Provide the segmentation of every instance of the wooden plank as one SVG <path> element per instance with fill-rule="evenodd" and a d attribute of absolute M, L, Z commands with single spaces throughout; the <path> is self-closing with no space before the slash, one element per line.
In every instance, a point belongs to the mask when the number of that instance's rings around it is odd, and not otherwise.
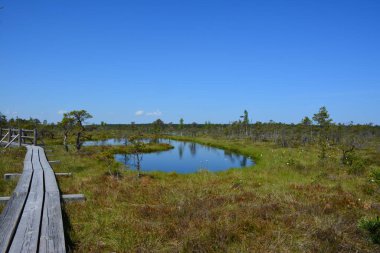
<path fill-rule="evenodd" d="M 22 174 L 26 171 L 33 171 L 33 167 L 31 162 L 24 161 L 24 171 L 23 169 L 24 172 Z"/>
<path fill-rule="evenodd" d="M 16 187 L 16 188 L 6 206 L 0 216 L 0 253 L 6 252 L 9 248 L 13 237 L 17 229 L 17 226 L 22 215 L 22 212 L 28 195 L 29 187 L 30 186 L 33 172 L 32 170 L 26 169 L 20 178 Z M 29 147 L 25 159 L 25 164 L 29 158 L 29 164 L 31 167 L 31 159 L 34 152 Z"/>
<path fill-rule="evenodd" d="M 24 172 L 21 176 L 17 185 L 14 191 L 16 194 L 28 192 L 30 186 L 33 173 L 33 171 L 29 170 L 28 171 L 24 171 Z"/>
<path fill-rule="evenodd" d="M 48 192 L 59 192 L 58 185 L 55 176 L 54 172 L 51 167 L 44 152 L 42 148 L 40 149 L 42 150 L 40 153 L 40 159 L 41 165 L 44 171 L 45 175 L 45 191 Z"/>
<path fill-rule="evenodd" d="M 27 152 L 24 162 L 24 170 L 20 177 L 18 184 L 12 196 L 8 200 L 7 204 L 0 217 L 0 253 L 5 252 L 66 252 L 61 206 L 61 198 L 55 174 L 50 165 L 42 148 L 35 146 L 27 146 Z M 64 197 L 72 201 L 75 199 L 84 199 L 84 195 L 69 195 Z M 63 175 L 71 175 L 71 173 L 59 173 Z M 13 173 L 14 177 L 19 173 Z"/>
<path fill-rule="evenodd" d="M 28 147 L 27 150 L 27 152 L 24 161 L 24 170 L 14 191 L 16 194 L 19 193 L 24 193 L 29 191 L 29 189 L 31 182 L 33 172 L 32 163 L 33 154 L 34 152 L 32 148 Z"/>
<path fill-rule="evenodd" d="M 54 171 L 51 167 L 47 159 L 45 152 L 41 148 L 40 153 L 40 159 L 41 165 L 44 171 L 45 177 L 45 200 L 41 230 L 40 245 L 39 252 L 66 252 L 65 245 L 64 231 L 62 217 L 60 197 L 60 194 Z"/>
<path fill-rule="evenodd" d="M 41 221 L 42 208 L 43 204 L 43 170 L 36 170 L 33 175 L 31 190 L 29 193 L 22 215 L 19 223 L 9 252 L 36 252 L 38 247 L 39 233 Z"/>
<path fill-rule="evenodd" d="M 30 163 L 32 162 L 33 148 L 29 146 L 25 147 L 27 148 L 27 152 L 25 156 L 24 162 L 30 162 Z M 24 169 L 25 171 L 25 166 Z"/>
<path fill-rule="evenodd" d="M 55 177 L 55 176 L 54 172 L 49 163 L 47 160 L 45 153 L 42 151 L 40 155 L 40 159 L 41 165 L 44 171 L 45 175 L 45 192 L 59 192 L 57 181 Z"/>
<path fill-rule="evenodd" d="M 0 252 L 2 253 L 7 252 L 11 244 L 12 239 L 16 231 L 19 219 L 21 216 L 25 201 L 28 194 L 27 193 L 19 194 L 14 193 L 11 198 L 8 202 L 0 217 Z"/>
<path fill-rule="evenodd" d="M 54 172 L 50 169 L 44 168 L 45 180 L 45 192 L 59 192 L 58 185 L 55 176 Z"/>
<path fill-rule="evenodd" d="M 39 234 L 41 222 L 43 208 L 44 194 L 44 175 L 39 159 L 38 152 L 38 148 L 33 147 L 33 154 L 32 158 L 33 170 L 33 175 L 31 185 L 29 191 L 28 197 L 26 201 L 24 209 L 10 248 L 9 252 L 37 252 L 39 240 Z"/>
<path fill-rule="evenodd" d="M 39 252 L 66 252 L 65 245 L 64 231 L 63 227 L 62 214 L 61 209 L 60 196 L 59 192 L 45 192 L 45 200 L 41 230 L 40 243 Z"/>

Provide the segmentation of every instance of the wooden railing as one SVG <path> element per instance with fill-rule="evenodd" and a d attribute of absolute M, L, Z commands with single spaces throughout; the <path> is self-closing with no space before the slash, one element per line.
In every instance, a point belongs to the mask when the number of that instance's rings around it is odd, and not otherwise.
<path fill-rule="evenodd" d="M 21 146 L 27 144 L 37 145 L 37 135 L 38 137 L 37 129 L 30 130 L 24 129 L 4 128 L 0 128 L 0 146 L 3 142 L 5 144 L 5 148 L 6 148 L 12 144 L 18 144 L 18 146 Z"/>

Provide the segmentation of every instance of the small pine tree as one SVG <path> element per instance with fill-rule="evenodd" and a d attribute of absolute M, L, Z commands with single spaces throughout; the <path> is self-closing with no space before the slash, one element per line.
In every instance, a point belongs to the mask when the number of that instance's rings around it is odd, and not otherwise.
<path fill-rule="evenodd" d="M 301 124 L 305 126 L 309 126 L 312 125 L 312 120 L 307 116 L 306 116 L 302 119 Z"/>
<path fill-rule="evenodd" d="M 330 119 L 330 116 L 325 106 L 324 106 L 320 108 L 318 113 L 314 114 L 313 119 L 318 125 L 323 126 L 321 127 L 328 126 L 332 121 L 332 119 Z"/>

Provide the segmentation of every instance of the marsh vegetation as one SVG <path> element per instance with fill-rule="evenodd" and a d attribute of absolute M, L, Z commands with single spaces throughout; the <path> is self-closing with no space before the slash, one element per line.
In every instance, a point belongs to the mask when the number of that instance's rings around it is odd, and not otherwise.
<path fill-rule="evenodd" d="M 64 206 L 68 221 L 66 225 L 71 249 L 76 252 L 307 252 L 380 252 L 378 216 L 380 211 L 380 130 L 378 126 L 333 124 L 322 109 L 322 118 L 315 117 L 315 125 L 311 124 L 311 120 L 292 125 L 272 122 L 250 124 L 242 120 L 226 124 L 184 124 L 183 119 L 177 124 L 165 124 L 161 122 L 151 124 L 103 125 L 87 125 L 82 138 L 94 141 L 138 135 L 151 140 L 163 138 L 202 144 L 253 158 L 256 165 L 216 172 L 204 170 L 188 174 L 142 171 L 139 178 L 134 170 L 126 170 L 123 164 L 114 159 L 116 154 L 131 154 L 173 150 L 169 144 L 150 141 L 137 150 L 133 144 L 121 145 L 83 146 L 77 151 L 76 134 L 68 135 L 68 150 L 62 146 L 63 131 L 52 125 L 37 125 L 41 130 L 45 143 L 53 152 L 55 158 L 62 161 L 53 168 L 58 172 L 74 172 L 73 178 L 59 178 L 61 193 L 85 193 L 87 202 L 68 204 Z M 17 171 L 22 168 L 23 149 L 14 149 L 1 152 L 0 169 L 1 173 Z M 0 180 L 0 190 L 2 195 L 10 194 L 16 183 Z"/>

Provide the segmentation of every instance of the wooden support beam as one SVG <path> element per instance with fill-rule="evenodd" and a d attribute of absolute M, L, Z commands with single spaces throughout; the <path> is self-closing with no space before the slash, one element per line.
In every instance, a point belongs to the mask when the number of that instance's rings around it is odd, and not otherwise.
<path fill-rule="evenodd" d="M 62 198 L 65 203 L 76 202 L 85 201 L 86 199 L 84 195 L 85 194 L 64 194 L 63 193 Z"/>
<path fill-rule="evenodd" d="M 10 143 L 12 138 L 12 131 L 13 130 L 9 129 L 8 134 L 8 143 Z"/>
<path fill-rule="evenodd" d="M 3 180 L 10 180 L 15 179 L 21 176 L 23 174 L 19 173 L 5 173 L 3 178 L 5 179 Z M 57 176 L 69 177 L 72 176 L 72 173 L 68 173 L 58 172 L 54 174 Z"/>
<path fill-rule="evenodd" d="M 37 146 L 37 140 L 38 136 L 37 129 L 35 129 L 33 130 L 34 134 L 33 133 L 34 136 L 33 145 Z"/>
<path fill-rule="evenodd" d="M 30 136 L 22 136 L 23 139 L 34 139 L 34 137 Z"/>
<path fill-rule="evenodd" d="M 20 127 L 18 137 L 18 146 L 21 147 L 22 141 L 22 130 Z"/>
<path fill-rule="evenodd" d="M 33 130 L 22 129 L 24 133 L 25 132 L 28 132 L 33 133 L 35 131 Z"/>
<path fill-rule="evenodd" d="M 4 175 L 4 180 L 9 180 L 17 178 L 21 176 L 21 173 L 7 173 L 5 174 Z"/>
<path fill-rule="evenodd" d="M 72 173 L 64 173 L 56 172 L 55 175 L 57 176 L 61 176 L 68 177 L 72 176 Z"/>
<path fill-rule="evenodd" d="M 10 197 L 11 196 L 7 196 L 5 197 L 0 197 L 0 204 L 5 204 L 9 201 Z"/>
<path fill-rule="evenodd" d="M 61 195 L 61 196 L 64 203 L 78 202 L 85 201 L 86 199 L 84 194 L 65 194 Z M 6 204 L 9 200 L 12 197 L 8 196 L 4 196 L 6 197 L 0 197 L 0 204 Z"/>

